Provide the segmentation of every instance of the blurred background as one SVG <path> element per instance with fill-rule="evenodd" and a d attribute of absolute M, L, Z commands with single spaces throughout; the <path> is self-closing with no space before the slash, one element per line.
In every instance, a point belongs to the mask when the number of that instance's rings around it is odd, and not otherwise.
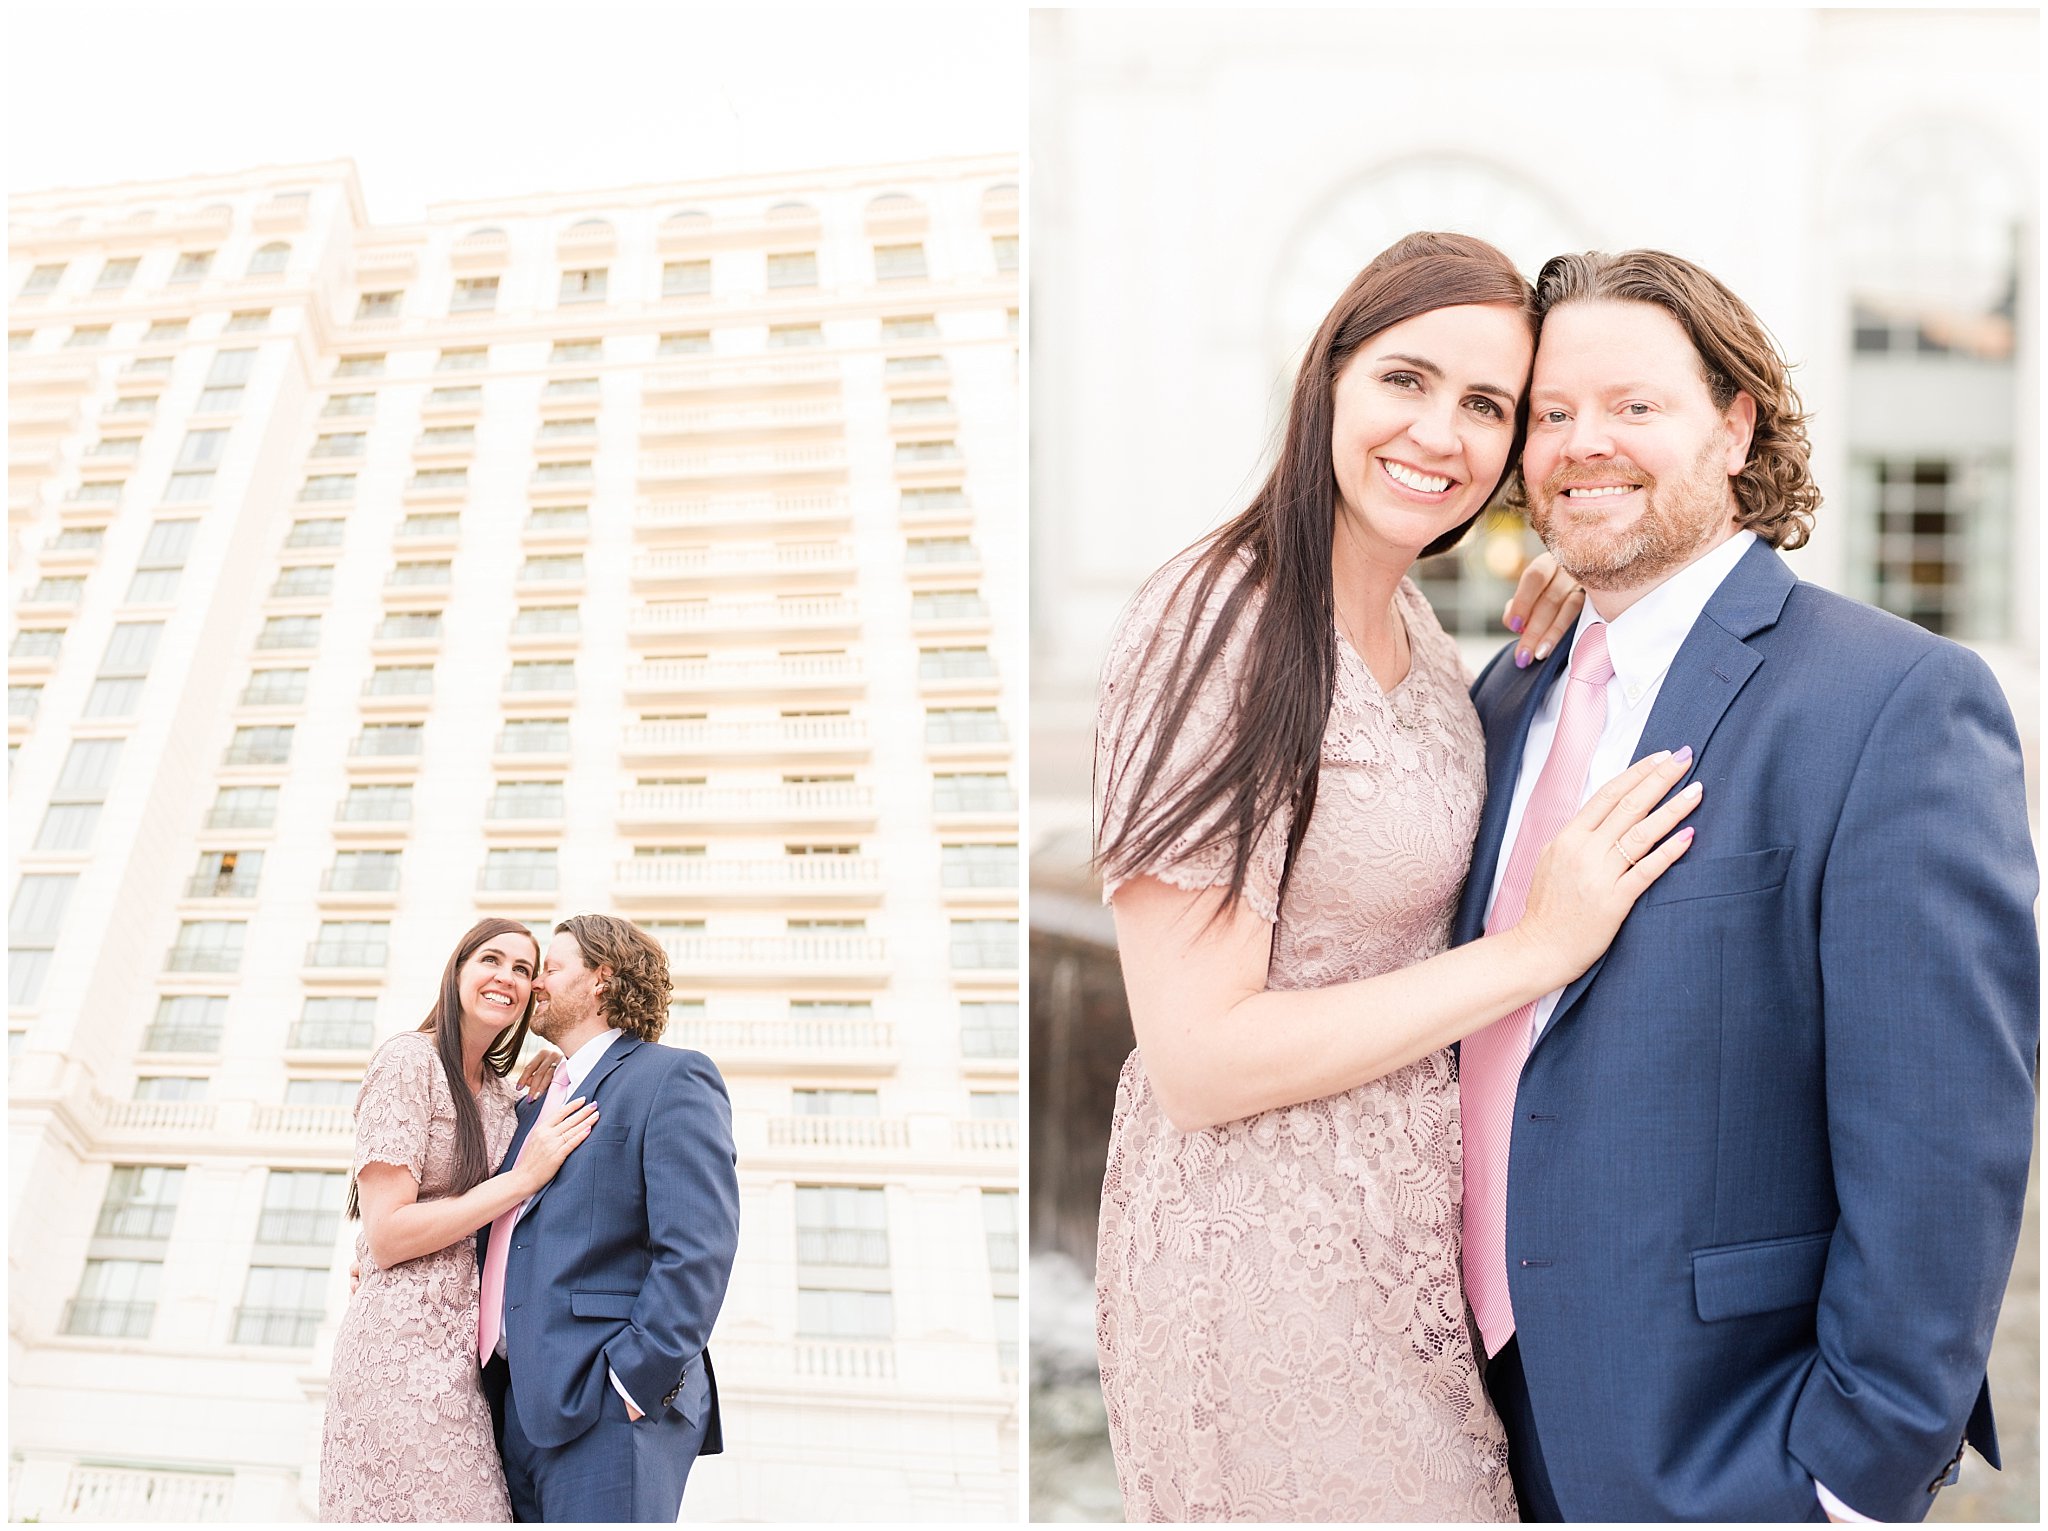
<path fill-rule="evenodd" d="M 1531 275 L 1557 251 L 1658 246 L 1699 261 L 1754 307 L 1795 364 L 1826 502 L 1810 546 L 1790 556 L 1799 576 L 1894 611 L 1978 650 L 1998 675 L 2018 721 L 2038 802 L 2039 466 L 2038 20 L 2027 10 L 1414 10 L 1356 12 L 1038 12 L 1032 18 L 1029 320 L 1031 369 L 1030 1203 L 1032 1515 L 1049 1521 L 1120 1518 L 1094 1370 L 1092 1280 L 1097 1203 L 1117 1071 L 1131 1044 L 1109 919 L 1087 869 L 1092 725 L 1097 672 L 1114 618 L 1147 573 L 1241 507 L 1264 473 L 1300 349 L 1351 274 L 1405 231 L 1450 228 L 1494 240 Z M 1972 1460 L 1933 1518 L 2034 1521 L 2038 1513 L 2038 1214 L 2034 1190 L 1992 1361 L 2005 1471 Z M 1495 517 L 1417 578 L 1475 666 L 1501 642 L 1498 613 L 1535 541 L 1518 520 Z"/>

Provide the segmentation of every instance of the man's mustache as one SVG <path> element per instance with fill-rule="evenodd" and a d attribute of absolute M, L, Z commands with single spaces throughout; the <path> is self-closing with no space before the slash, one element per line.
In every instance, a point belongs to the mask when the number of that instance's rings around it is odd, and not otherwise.
<path fill-rule="evenodd" d="M 1654 477 L 1629 460 L 1617 457 L 1599 472 L 1580 469 L 1560 469 L 1541 482 L 1540 491 L 1547 498 L 1553 498 L 1574 487 L 1612 485 L 1620 481 L 1627 481 L 1639 487 L 1645 487 L 1654 483 Z"/>

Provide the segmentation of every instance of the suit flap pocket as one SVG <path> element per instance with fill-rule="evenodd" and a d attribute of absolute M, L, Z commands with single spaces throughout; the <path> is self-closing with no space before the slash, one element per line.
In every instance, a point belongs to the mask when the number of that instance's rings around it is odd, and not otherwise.
<path fill-rule="evenodd" d="M 1696 860 L 1689 855 L 1672 866 L 1643 894 L 1642 902 L 1652 904 L 1745 893 L 1777 887 L 1784 882 L 1792 853 L 1791 846 L 1780 846 L 1737 855 Z"/>
<path fill-rule="evenodd" d="M 571 1315 L 582 1318 L 630 1319 L 639 1294 L 630 1292 L 571 1292 L 570 1297 Z"/>
<path fill-rule="evenodd" d="M 1709 1322 L 1813 1303 L 1821 1290 L 1832 1232 L 1820 1233 L 1695 1251 L 1693 1258 L 1696 1304 L 1700 1319 Z"/>

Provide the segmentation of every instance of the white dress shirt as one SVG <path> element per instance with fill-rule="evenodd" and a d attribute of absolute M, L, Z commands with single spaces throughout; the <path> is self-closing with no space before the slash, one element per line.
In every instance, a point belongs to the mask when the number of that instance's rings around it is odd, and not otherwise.
<path fill-rule="evenodd" d="M 569 1082 L 564 1097 L 565 1102 L 575 1099 L 578 1086 L 586 1079 L 612 1045 L 623 1033 L 615 1028 L 607 1030 L 586 1042 L 559 1065 Z M 635 1411 L 645 1414 L 623 1385 L 616 1373 L 608 1368 L 608 1374 L 616 1392 Z M 501 1331 L 496 1353 L 506 1355 L 506 1341 Z M 520 1207 L 520 1217 L 524 1216 L 535 1197 L 530 1196 Z"/>
<path fill-rule="evenodd" d="M 1607 649 L 1614 673 L 1607 684 L 1607 710 L 1603 729 L 1594 749 L 1580 803 L 1631 764 L 1671 663 L 1711 597 L 1757 539 L 1754 532 L 1745 529 L 1645 594 L 1607 625 Z M 1566 687 L 1554 682 L 1539 706 L 1528 735 L 1520 772 L 1515 784 L 1488 900 L 1489 916 L 1528 803 L 1556 735 Z M 1839 1519 L 1863 1522 L 1871 1520 L 1846 1505 L 1816 1480 L 1814 1487 L 1824 1509 Z M 1532 1036 L 1541 1037 L 1563 992 L 1562 987 L 1543 996 L 1535 1005 Z M 1580 615 L 1573 642 L 1589 623 L 1602 620 L 1590 598 Z M 1697 745 L 1699 741 L 1679 740 L 1676 745 Z"/>

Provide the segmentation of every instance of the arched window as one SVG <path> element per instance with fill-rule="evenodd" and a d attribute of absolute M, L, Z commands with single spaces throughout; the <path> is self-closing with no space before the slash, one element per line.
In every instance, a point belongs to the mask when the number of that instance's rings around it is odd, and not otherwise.
<path fill-rule="evenodd" d="M 772 206 L 767 213 L 768 221 L 777 223 L 788 222 L 815 222 L 819 218 L 816 209 L 809 204 L 799 201 L 786 201 Z"/>
<path fill-rule="evenodd" d="M 253 276 L 283 272 L 286 268 L 290 247 L 286 242 L 275 241 L 261 246 L 253 252 L 245 275 Z"/>
<path fill-rule="evenodd" d="M 594 217 L 581 220 L 571 226 L 569 232 L 578 235 L 590 235 L 607 234 L 612 232 L 612 225 L 605 219 Z"/>
<path fill-rule="evenodd" d="M 699 232 L 709 229 L 712 219 L 708 212 L 692 209 L 678 211 L 666 219 L 662 225 L 664 232 L 679 233 Z"/>
<path fill-rule="evenodd" d="M 867 204 L 868 215 L 899 216 L 917 213 L 922 206 L 916 199 L 904 193 L 885 193 L 874 198 Z"/>

